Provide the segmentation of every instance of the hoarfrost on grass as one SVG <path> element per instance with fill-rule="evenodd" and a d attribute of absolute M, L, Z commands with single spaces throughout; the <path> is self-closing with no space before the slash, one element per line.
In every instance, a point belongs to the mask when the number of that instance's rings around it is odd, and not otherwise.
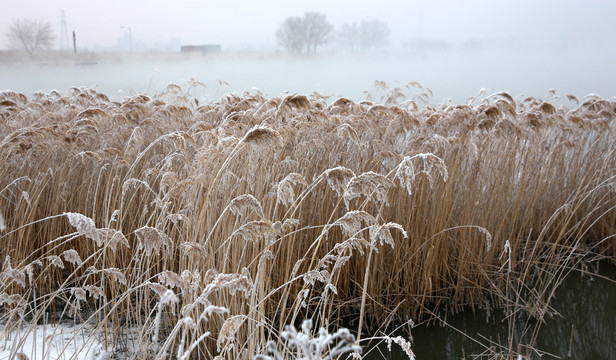
<path fill-rule="evenodd" d="M 303 321 L 299 332 L 293 325 L 287 325 L 281 335 L 282 339 L 287 341 L 288 348 L 295 356 L 294 358 L 302 360 L 327 360 L 338 359 L 341 355 L 352 353 L 361 354 L 362 350 L 360 346 L 356 344 L 355 338 L 347 328 L 341 328 L 331 335 L 325 328 L 320 328 L 316 337 L 312 331 L 313 324 L 312 320 L 308 319 Z M 253 360 L 266 360 L 283 359 L 282 355 L 278 349 L 275 342 L 269 341 L 266 345 L 266 350 L 269 355 L 257 355 Z"/>

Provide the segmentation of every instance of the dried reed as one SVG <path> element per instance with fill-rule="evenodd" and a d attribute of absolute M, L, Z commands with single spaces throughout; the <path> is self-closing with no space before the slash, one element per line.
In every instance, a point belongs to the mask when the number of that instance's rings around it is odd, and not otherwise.
<path fill-rule="evenodd" d="M 439 310 L 458 311 L 473 305 L 499 307 L 543 318 L 556 285 L 569 268 L 600 258 L 614 259 L 616 247 L 616 182 L 615 101 L 591 96 L 560 107 L 540 99 L 519 100 L 504 92 L 458 105 L 426 105 L 429 91 L 412 83 L 389 91 L 380 83 L 373 100 L 358 103 L 342 98 L 328 105 L 322 97 L 297 95 L 267 99 L 260 94 L 230 95 L 214 102 L 188 101 L 173 85 L 153 98 L 141 94 L 116 102 L 91 89 L 74 89 L 72 94 L 49 93 L 31 97 L 9 91 L 0 92 L 0 258 L 5 259 L 0 278 L 1 323 L 7 335 L 20 324 L 74 318 L 77 323 L 93 325 L 95 335 L 105 340 L 103 352 L 123 348 L 125 356 L 137 358 L 251 358 L 255 356 L 337 356 L 341 350 L 357 351 L 354 336 L 341 330 L 332 335 L 305 322 L 301 332 L 295 330 L 301 319 L 312 319 L 319 328 L 339 327 L 346 316 L 360 317 L 359 340 L 363 325 L 381 323 L 387 319 L 428 318 Z M 389 338 L 404 348 L 410 358 L 414 356 L 406 340 Z M 417 89 L 424 93 L 408 99 L 407 89 Z"/>

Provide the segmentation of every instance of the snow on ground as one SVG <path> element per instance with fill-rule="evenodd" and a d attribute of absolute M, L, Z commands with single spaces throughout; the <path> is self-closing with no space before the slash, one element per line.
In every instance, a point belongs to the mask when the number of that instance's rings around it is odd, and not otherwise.
<path fill-rule="evenodd" d="M 75 326 L 66 324 L 59 324 L 57 325 L 45 325 L 29 326 L 20 330 L 12 331 L 0 335 L 0 360 L 11 359 L 16 359 L 16 354 L 21 353 L 31 360 L 80 359 L 97 359 L 106 358 L 102 343 L 89 331 L 87 327 L 79 324 Z"/>

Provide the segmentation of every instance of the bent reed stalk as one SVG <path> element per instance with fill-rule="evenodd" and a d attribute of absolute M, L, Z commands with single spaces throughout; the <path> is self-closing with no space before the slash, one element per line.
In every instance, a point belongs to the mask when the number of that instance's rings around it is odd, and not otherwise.
<path fill-rule="evenodd" d="M 316 329 L 340 328 L 344 319 L 357 319 L 361 326 L 350 331 L 358 338 L 370 330 L 370 324 L 425 319 L 442 312 L 457 312 L 469 307 L 497 308 L 540 319 L 549 311 L 549 301 L 562 276 L 585 262 L 614 258 L 616 247 L 616 101 L 590 96 L 580 100 L 572 96 L 558 108 L 552 102 L 534 98 L 516 99 L 504 92 L 456 105 L 427 105 L 423 108 L 395 93 L 384 104 L 340 98 L 328 104 L 324 96 L 287 95 L 268 99 L 259 93 L 233 94 L 197 107 L 198 102 L 183 96 L 133 96 L 117 102 L 94 90 L 74 88 L 72 94 L 36 94 L 31 97 L 9 91 L 0 92 L 0 259 L 4 260 L 0 280 L 1 324 L 5 343 L 12 331 L 25 325 L 70 319 L 91 331 L 104 344 L 77 355 L 119 351 L 132 358 L 198 358 L 241 359 L 303 356 L 298 337 L 312 335 L 322 357 L 326 339 L 340 339 L 336 354 L 359 350 L 351 333 L 338 331 L 332 338 Z M 399 337 L 387 340 L 402 345 L 411 358 L 410 344 Z M 295 329 L 305 319 L 313 319 L 299 334 Z M 518 351 L 513 342 L 508 352 Z"/>

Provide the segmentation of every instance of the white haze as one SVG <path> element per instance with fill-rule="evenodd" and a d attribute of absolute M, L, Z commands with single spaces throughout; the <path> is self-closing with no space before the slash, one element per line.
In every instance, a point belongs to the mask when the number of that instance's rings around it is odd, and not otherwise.
<path fill-rule="evenodd" d="M 543 97 L 549 88 L 579 96 L 592 92 L 608 98 L 615 95 L 616 23 L 612 20 L 616 5 L 614 1 L 530 1 L 447 0 L 419 1 L 388 0 L 370 1 L 332 0 L 294 1 L 217 0 L 137 1 L 30 0 L 4 1 L 0 12 L 0 33 L 4 34 L 13 19 L 29 18 L 50 20 L 54 26 L 58 40 L 61 28 L 60 15 L 64 9 L 68 33 L 75 31 L 80 52 L 126 51 L 127 26 L 131 28 L 134 47 L 178 51 L 180 44 L 221 44 L 224 54 L 177 62 L 161 60 L 113 62 L 98 61 L 97 65 L 79 66 L 3 61 L 6 53 L 0 51 L 0 88 L 26 92 L 64 90 L 74 86 L 89 86 L 113 95 L 153 91 L 170 82 L 180 82 L 192 76 L 208 84 L 208 96 L 216 96 L 227 91 L 242 91 L 257 87 L 273 97 L 284 91 L 309 93 L 313 91 L 346 96 L 360 101 L 375 79 L 390 83 L 418 81 L 435 92 L 433 100 L 438 103 L 451 97 L 457 103 L 475 94 L 480 88 Z M 388 49 L 367 55 L 341 54 L 333 44 L 323 49 L 313 58 L 286 56 L 273 34 L 286 17 L 300 15 L 307 11 L 323 12 L 336 28 L 346 23 L 377 19 L 386 22 L 392 31 Z M 446 45 L 446 50 L 418 52 L 408 45 L 418 38 Z M 7 49 L 6 36 L 0 37 L 0 49 Z M 218 86 L 217 79 L 226 80 L 230 86 Z"/>

